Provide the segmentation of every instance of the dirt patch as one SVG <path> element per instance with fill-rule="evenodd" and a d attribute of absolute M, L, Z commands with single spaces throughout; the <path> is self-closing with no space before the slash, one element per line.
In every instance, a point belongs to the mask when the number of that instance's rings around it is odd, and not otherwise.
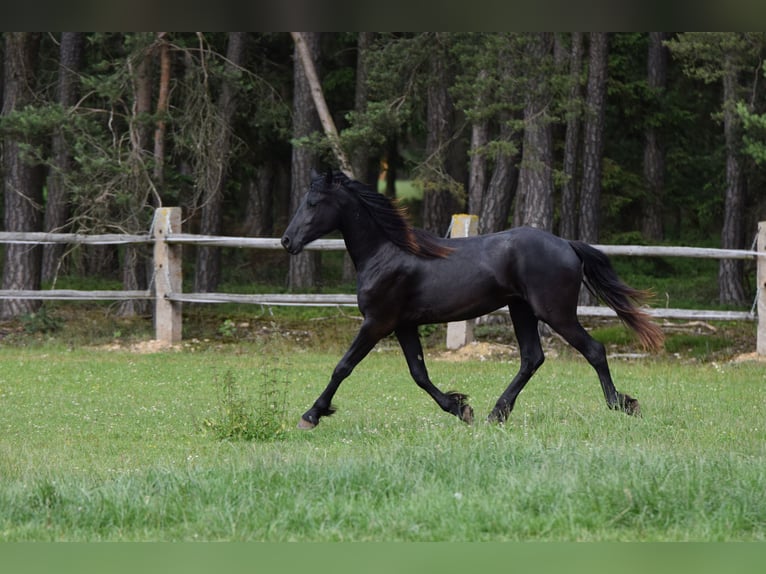
<path fill-rule="evenodd" d="M 518 349 L 510 345 L 503 345 L 486 342 L 479 342 L 475 341 L 458 349 L 443 352 L 434 356 L 435 360 L 451 362 L 460 362 L 472 360 L 476 360 L 483 361 L 492 360 L 496 361 L 511 360 L 514 356 L 518 356 Z"/>
<path fill-rule="evenodd" d="M 746 362 L 750 361 L 759 362 L 766 362 L 766 356 L 760 355 L 756 352 L 752 352 L 750 353 L 746 353 L 735 356 L 732 360 L 734 362 Z"/>
<path fill-rule="evenodd" d="M 97 347 L 101 350 L 112 351 L 127 351 L 139 354 L 149 354 L 170 351 L 175 351 L 180 350 L 181 346 L 169 344 L 169 343 L 152 339 L 129 344 L 116 342 Z"/>

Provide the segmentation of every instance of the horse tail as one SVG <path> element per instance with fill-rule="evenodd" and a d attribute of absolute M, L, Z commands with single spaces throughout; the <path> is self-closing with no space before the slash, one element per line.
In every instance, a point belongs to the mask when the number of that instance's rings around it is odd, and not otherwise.
<path fill-rule="evenodd" d="M 664 341 L 664 335 L 660 327 L 650 320 L 649 315 L 636 306 L 652 296 L 650 292 L 636 289 L 625 284 L 619 278 L 606 254 L 586 243 L 579 241 L 568 241 L 583 263 L 584 283 L 592 294 L 602 300 L 617 313 L 618 317 L 630 328 L 636 332 L 644 348 L 655 350 L 661 349 Z"/>

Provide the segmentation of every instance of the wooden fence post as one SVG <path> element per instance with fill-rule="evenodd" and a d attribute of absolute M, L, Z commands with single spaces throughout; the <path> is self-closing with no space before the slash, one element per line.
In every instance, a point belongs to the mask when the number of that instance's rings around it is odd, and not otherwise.
<path fill-rule="evenodd" d="M 179 244 L 169 244 L 165 239 L 168 234 L 181 232 L 181 207 L 169 207 L 159 208 L 155 211 L 153 226 L 154 250 L 155 321 L 155 338 L 159 341 L 170 344 L 178 344 L 182 338 L 182 303 L 171 301 L 165 297 L 170 294 L 176 294 L 182 292 L 182 261 L 181 252 L 183 247 Z"/>
<path fill-rule="evenodd" d="M 757 258 L 757 332 L 756 351 L 758 355 L 766 356 L 766 257 L 762 256 L 766 251 L 766 221 L 761 221 L 758 225 L 757 250 L 760 254 Z"/>
<path fill-rule="evenodd" d="M 475 318 L 471 320 L 447 323 L 447 331 L 446 344 L 447 348 L 452 350 L 457 349 L 473 341 L 474 337 Z M 450 237 L 466 237 L 476 235 L 478 231 L 478 216 L 466 214 L 454 214 L 452 218 Z"/>

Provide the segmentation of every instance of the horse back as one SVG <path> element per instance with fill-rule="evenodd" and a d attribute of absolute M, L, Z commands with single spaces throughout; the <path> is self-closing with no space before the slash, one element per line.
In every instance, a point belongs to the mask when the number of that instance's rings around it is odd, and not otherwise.
<path fill-rule="evenodd" d="M 581 263 L 568 242 L 549 233 L 537 229 L 523 227 L 497 233 L 443 241 L 453 250 L 446 258 L 426 258 L 387 252 L 377 265 L 360 278 L 358 295 L 362 313 L 384 317 L 388 320 L 427 323 L 459 320 L 485 314 L 507 305 L 512 298 L 519 297 L 544 305 L 546 300 L 562 296 L 562 282 L 575 287 L 570 289 L 576 298 L 581 280 Z"/>

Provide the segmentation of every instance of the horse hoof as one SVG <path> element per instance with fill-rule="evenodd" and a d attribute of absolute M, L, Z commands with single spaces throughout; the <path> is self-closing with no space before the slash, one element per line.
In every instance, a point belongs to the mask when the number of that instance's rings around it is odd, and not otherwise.
<path fill-rule="evenodd" d="M 625 394 L 619 396 L 619 401 L 618 405 L 621 410 L 628 415 L 640 417 L 641 415 L 641 409 L 638 400 L 634 398 L 629 395 Z"/>
<path fill-rule="evenodd" d="M 297 424 L 297 428 L 303 430 L 310 430 L 316 427 L 316 423 L 313 423 L 303 418 L 301 418 Z"/>
<path fill-rule="evenodd" d="M 463 409 L 460 416 L 460 419 L 467 424 L 472 426 L 474 419 L 474 413 L 472 407 L 469 405 L 464 405 Z"/>
<path fill-rule="evenodd" d="M 506 420 L 501 414 L 492 412 L 488 415 L 487 420 L 488 424 L 501 426 L 505 424 Z"/>
<path fill-rule="evenodd" d="M 637 399 L 629 398 L 626 402 L 623 409 L 625 413 L 632 416 L 641 417 L 642 415 L 640 405 Z"/>

